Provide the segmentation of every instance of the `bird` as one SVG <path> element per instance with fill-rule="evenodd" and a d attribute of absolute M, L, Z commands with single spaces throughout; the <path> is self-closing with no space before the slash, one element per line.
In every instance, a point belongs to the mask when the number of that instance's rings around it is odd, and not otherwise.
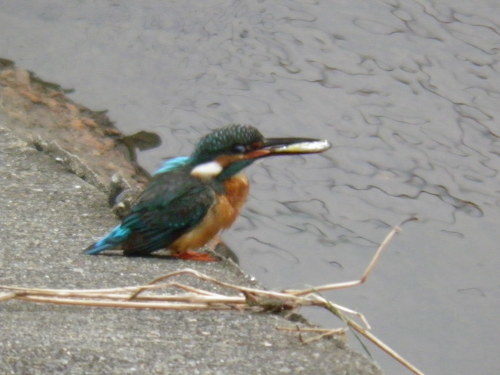
<path fill-rule="evenodd" d="M 323 152 L 332 146 L 330 142 L 322 139 L 302 138 L 265 138 L 256 127 L 248 125 L 232 124 L 215 130 L 201 138 L 196 145 L 191 155 L 176 157 L 166 160 L 158 170 L 153 174 L 152 178 L 120 223 L 101 239 L 85 249 L 86 254 L 95 255 L 109 249 L 122 249 L 125 256 L 145 256 L 162 249 L 168 249 L 173 257 L 186 260 L 205 261 L 219 260 L 209 254 L 197 251 L 211 241 L 222 231 L 230 227 L 238 216 L 247 198 L 249 191 L 249 181 L 241 171 L 258 159 L 278 155 L 287 155 Z"/>

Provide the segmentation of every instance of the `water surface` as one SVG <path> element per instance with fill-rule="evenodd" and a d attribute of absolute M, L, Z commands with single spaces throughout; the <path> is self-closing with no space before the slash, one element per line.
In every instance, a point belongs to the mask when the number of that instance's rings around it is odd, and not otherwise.
<path fill-rule="evenodd" d="M 71 98 L 94 109 L 108 109 L 111 119 L 125 132 L 152 130 L 163 136 L 163 147 L 140 154 L 142 164 L 152 171 L 164 157 L 191 153 L 193 142 L 209 130 L 233 122 L 254 124 L 267 136 L 304 136 L 328 138 L 335 146 L 325 154 L 265 160 L 247 170 L 253 185 L 248 205 L 236 225 L 223 237 L 239 256 L 243 268 L 271 288 L 287 288 L 349 280 L 359 276 L 391 226 L 414 215 L 420 222 L 408 224 L 383 258 L 369 282 L 360 288 L 326 294 L 330 299 L 365 313 L 376 334 L 428 374 L 494 374 L 500 372 L 500 361 L 497 355 L 500 306 L 500 257 L 498 225 L 500 221 L 500 124 L 500 4 L 497 0 L 463 1 L 279 1 L 91 1 L 67 2 L 59 0 L 15 1 L 0 0 L 0 54 L 46 79 L 76 90 Z M 402 368 L 370 345 L 370 350 L 388 374 L 402 374 Z M 326 326 L 340 326 L 340 322 L 314 310 L 308 316 Z"/>

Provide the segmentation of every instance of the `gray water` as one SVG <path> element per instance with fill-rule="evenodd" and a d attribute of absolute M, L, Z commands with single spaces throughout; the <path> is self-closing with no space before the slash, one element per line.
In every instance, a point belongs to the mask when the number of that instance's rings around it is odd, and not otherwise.
<path fill-rule="evenodd" d="M 391 226 L 413 215 L 421 221 L 406 225 L 365 285 L 357 288 L 326 294 L 328 298 L 364 313 L 373 327 L 373 332 L 427 374 L 500 374 L 498 350 L 500 331 L 500 233 L 500 176 L 500 4 L 498 0 L 462 1 L 387 0 L 331 1 L 163 1 L 159 0 L 131 1 L 0 0 L 0 57 L 12 59 L 20 66 L 34 71 L 42 78 L 76 90 L 71 98 L 93 109 L 107 109 L 118 127 L 129 134 L 143 129 L 157 132 L 163 139 L 163 147 L 140 154 L 140 163 L 152 171 L 164 157 L 191 153 L 193 142 L 209 130 L 229 123 L 251 123 L 268 136 L 303 136 L 328 138 L 335 146 L 323 155 L 268 159 L 248 169 L 253 184 L 249 201 L 238 223 L 224 235 L 225 242 L 236 251 L 243 268 L 270 288 L 288 288 L 350 280 L 359 276 Z M 370 351 L 388 374 L 404 374 L 406 370 L 369 344 Z M 341 322 L 315 310 L 307 312 L 308 317 L 328 327 L 339 327 Z"/>

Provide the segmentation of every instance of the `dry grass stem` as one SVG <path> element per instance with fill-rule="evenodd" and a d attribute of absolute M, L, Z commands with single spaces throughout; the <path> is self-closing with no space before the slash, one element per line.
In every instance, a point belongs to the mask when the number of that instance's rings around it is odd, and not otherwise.
<path fill-rule="evenodd" d="M 365 282 L 393 237 L 401 230 L 400 226 L 407 222 L 416 219 L 410 218 L 391 230 L 379 247 L 359 280 L 324 285 L 301 290 L 271 291 L 237 285 L 221 281 L 192 269 L 182 269 L 157 278 L 145 285 L 141 285 L 102 289 L 45 289 L 0 285 L 0 301 L 19 300 L 30 302 L 93 307 L 105 307 L 147 309 L 178 310 L 245 310 L 265 312 L 269 311 L 276 312 L 295 309 L 305 306 L 315 306 L 324 308 L 339 318 L 349 327 L 372 342 L 415 374 L 422 375 L 424 374 L 370 332 L 370 327 L 363 314 L 329 301 L 317 293 L 362 285 Z M 343 334 L 346 328 L 325 330 L 300 327 L 296 329 L 279 328 L 282 330 L 296 331 L 301 335 L 306 332 L 315 332 L 320 334 L 306 339 L 300 337 L 303 343 L 308 343 L 327 336 Z M 212 290 L 202 289 L 174 279 L 181 276 L 189 277 L 206 282 Z M 353 317 L 357 317 L 361 323 L 354 322 Z"/>
<path fill-rule="evenodd" d="M 327 329 L 312 327 L 307 327 L 294 326 L 290 327 L 277 327 L 277 330 L 282 331 L 296 332 L 299 333 L 301 342 L 305 344 L 320 340 L 326 337 L 333 336 L 339 336 L 345 339 L 346 332 L 346 328 Z M 307 338 L 303 338 L 302 333 L 320 333 L 312 337 Z"/>

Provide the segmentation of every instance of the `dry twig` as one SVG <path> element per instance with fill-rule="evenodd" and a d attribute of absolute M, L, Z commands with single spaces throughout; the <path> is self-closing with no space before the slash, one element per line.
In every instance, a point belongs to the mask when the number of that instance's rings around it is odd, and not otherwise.
<path fill-rule="evenodd" d="M 236 285 L 221 281 L 192 269 L 179 270 L 157 278 L 145 285 L 103 289 L 42 289 L 0 285 L 0 302 L 14 299 L 31 302 L 100 307 L 139 308 L 174 310 L 225 310 L 280 311 L 294 309 L 304 306 L 318 306 L 326 309 L 343 321 L 348 326 L 372 342 L 415 374 L 424 374 L 370 332 L 370 326 L 362 314 L 327 300 L 317 293 L 321 292 L 357 286 L 364 283 L 393 237 L 401 230 L 400 226 L 409 221 L 417 219 L 410 218 L 391 230 L 377 250 L 368 266 L 359 280 L 318 286 L 302 290 L 271 291 Z M 230 290 L 232 294 L 217 293 L 171 280 L 176 277 L 187 275 L 206 282 L 223 290 Z M 301 340 L 306 343 L 335 334 L 344 334 L 345 328 L 335 330 L 313 329 L 319 336 Z M 293 329 L 279 328 L 283 330 L 290 330 L 300 332 L 312 332 L 310 328 L 297 328 Z M 352 317 L 357 317 L 361 323 L 356 322 Z M 171 290 L 173 293 L 159 291 Z"/>

